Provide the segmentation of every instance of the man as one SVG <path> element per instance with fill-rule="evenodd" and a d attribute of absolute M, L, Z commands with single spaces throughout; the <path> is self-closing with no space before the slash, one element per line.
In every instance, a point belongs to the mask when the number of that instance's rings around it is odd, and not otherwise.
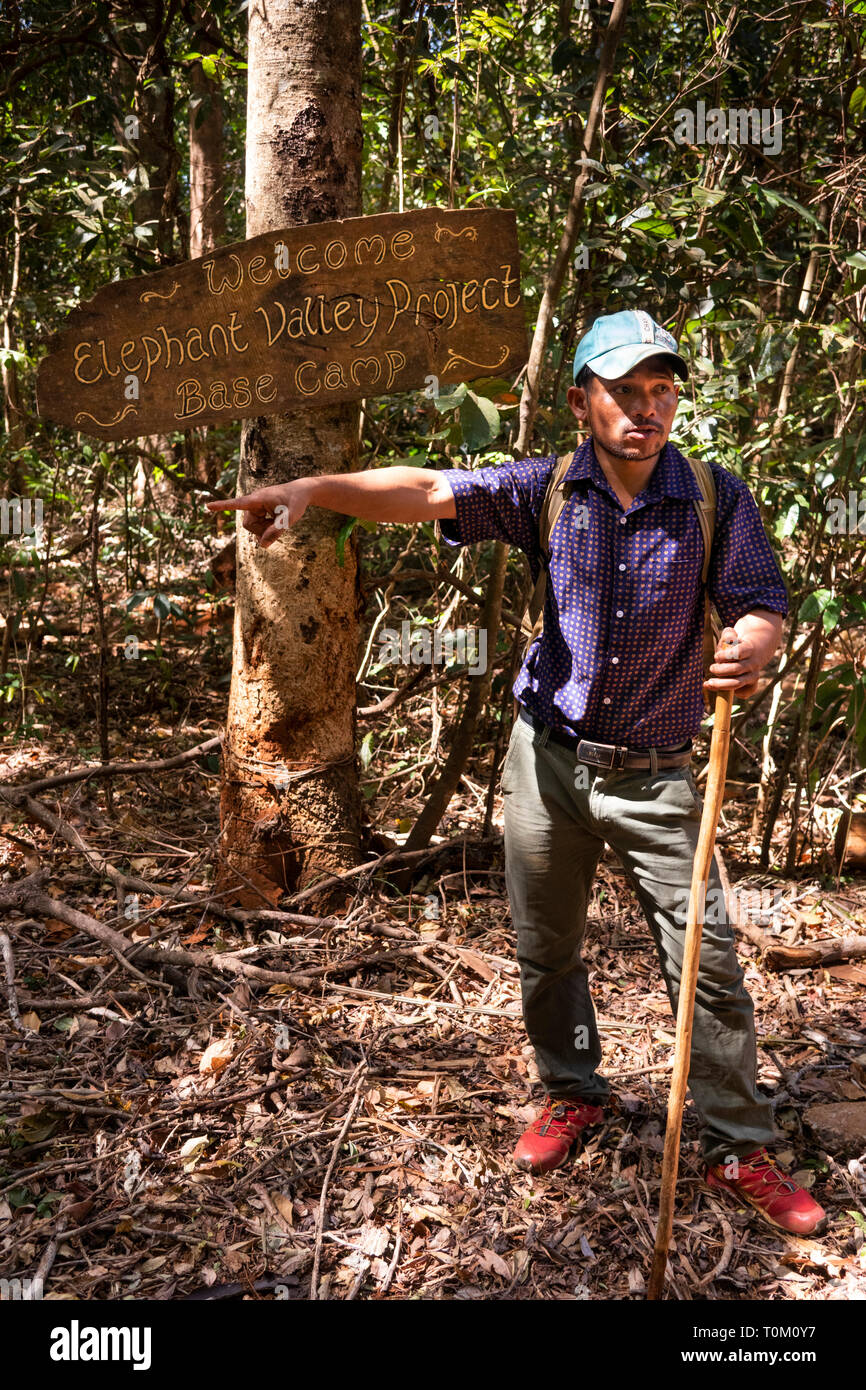
<path fill-rule="evenodd" d="M 519 1140 L 513 1156 L 518 1167 L 538 1174 L 562 1164 L 585 1129 L 602 1122 L 610 1085 L 598 1071 L 601 1048 L 581 950 L 591 883 L 605 842 L 621 860 L 649 925 L 672 1007 L 676 1012 L 689 890 L 702 804 L 687 762 L 702 719 L 703 541 L 694 502 L 701 494 L 687 461 L 668 440 L 687 367 L 672 336 L 643 311 L 625 311 L 598 318 L 577 346 L 567 404 L 589 433 L 565 475 L 574 484 L 553 530 L 543 633 L 532 645 L 513 688 L 519 705 L 502 773 L 507 891 L 517 937 L 524 1021 L 547 1097 L 541 1113 Z M 723 911 L 704 924 L 696 993 L 689 1086 L 699 1113 L 707 1182 L 749 1203 L 772 1225 L 799 1234 L 814 1233 L 827 1219 L 822 1207 L 778 1169 L 767 1148 L 774 1138 L 771 1104 L 755 1090 L 756 1050 L 753 1008 L 736 954 L 732 928 Z M 247 512 L 244 524 L 267 546 L 312 503 L 374 521 L 411 522 L 438 518 L 447 543 L 459 545 L 495 538 L 523 548 L 535 576 L 540 568 L 539 514 L 555 460 L 549 456 L 471 471 L 386 468 L 351 475 L 312 477 L 255 492 L 230 504 Z M 706 687 L 750 694 L 778 645 L 788 597 L 751 493 L 735 476 L 714 464 L 717 510 L 707 587 L 725 625 Z M 713 864 L 707 902 L 723 903 L 717 868 Z"/>

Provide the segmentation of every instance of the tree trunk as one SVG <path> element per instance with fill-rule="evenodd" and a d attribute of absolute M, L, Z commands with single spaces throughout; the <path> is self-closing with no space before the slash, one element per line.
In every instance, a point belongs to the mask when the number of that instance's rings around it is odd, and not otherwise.
<path fill-rule="evenodd" d="M 401 126 L 407 86 L 418 36 L 424 21 L 421 17 L 416 22 L 409 19 L 413 0 L 400 0 L 396 24 L 399 33 L 394 45 L 394 64 L 390 99 L 387 155 L 382 172 L 382 183 L 378 211 L 388 212 L 393 178 L 401 148 Z M 414 27 L 415 43 L 411 42 Z"/>
<path fill-rule="evenodd" d="M 7 436 L 9 454 L 8 485 L 7 496 L 20 496 L 25 491 L 19 451 L 25 442 L 25 418 L 22 406 L 17 366 L 14 358 L 4 356 L 2 368 L 2 381 L 4 396 L 4 424 Z M 10 279 L 4 296 L 3 347 L 6 352 L 13 352 L 16 347 L 13 325 L 13 317 L 19 289 L 21 253 L 20 206 L 20 195 L 16 192 L 13 216 L 12 263 Z"/>
<path fill-rule="evenodd" d="M 774 435 L 778 434 L 786 416 L 794 381 L 801 340 L 799 335 L 795 340 L 791 354 L 786 364 L 776 409 L 773 430 Z M 798 319 L 804 320 L 809 312 L 820 261 L 819 251 L 815 247 L 809 257 L 797 306 Z M 822 226 L 826 226 L 829 210 L 829 202 L 825 201 L 819 207 L 818 218 Z"/>
<path fill-rule="evenodd" d="M 166 46 L 167 33 L 178 6 L 177 0 L 135 0 L 131 3 L 113 3 L 110 14 L 115 49 L 112 64 L 112 94 L 117 108 L 113 124 L 124 152 L 122 160 L 125 173 L 137 170 L 137 190 L 131 209 L 133 228 L 146 228 L 151 234 L 134 238 L 132 255 L 138 274 L 182 259 L 185 249 L 184 239 L 177 246 L 174 231 L 184 220 L 180 213 L 178 184 L 179 158 L 175 141 L 175 97 L 173 73 Z M 137 507 L 144 506 L 149 486 L 155 498 L 170 496 L 175 487 L 168 472 L 154 481 L 151 467 L 144 456 L 139 454 L 133 477 L 133 494 Z M 150 453 L 174 462 L 174 455 L 166 435 L 147 436 L 145 446 Z"/>
<path fill-rule="evenodd" d="M 115 92 L 121 108 L 114 125 L 125 149 L 124 166 L 127 171 L 137 165 L 140 181 L 131 212 L 136 226 L 149 226 L 152 235 L 139 243 L 144 251 L 153 253 L 157 265 L 169 264 L 177 258 L 173 235 L 179 217 L 178 190 L 179 159 L 174 138 L 175 97 L 171 64 L 166 48 L 166 36 L 177 7 L 177 0 L 149 3 L 139 0 L 132 4 L 117 4 L 112 7 L 111 17 L 117 43 L 128 59 L 115 58 L 113 65 Z"/>
<path fill-rule="evenodd" d="M 219 81 L 208 77 L 199 62 L 195 62 L 190 71 L 189 134 L 190 219 L 189 254 L 191 259 L 201 257 L 216 248 L 225 237 L 224 158 L 223 124 L 224 120 L 222 92 Z M 207 46 L 201 41 L 202 50 Z"/>
<path fill-rule="evenodd" d="M 576 241 L 583 214 L 585 186 L 596 177 L 591 168 L 579 160 L 595 157 L 608 86 L 615 56 L 629 10 L 630 0 L 615 0 L 602 45 L 597 75 L 578 161 L 578 169 L 556 255 L 547 276 L 530 353 L 519 410 L 518 448 L 528 446 L 537 409 L 541 373 L 553 316 Z"/>
<path fill-rule="evenodd" d="M 189 185 L 190 191 L 189 252 L 190 260 L 203 257 L 225 241 L 224 115 L 222 90 L 219 80 L 208 77 L 200 62 L 193 62 L 189 77 Z M 214 451 L 208 447 L 208 430 L 202 429 L 188 431 L 188 449 L 191 471 L 197 481 L 215 487 L 219 472 L 219 463 Z M 213 52 L 217 46 L 203 28 L 193 36 L 194 51 L 205 53 Z"/>
<path fill-rule="evenodd" d="M 328 510 L 314 508 L 269 550 L 258 550 L 250 533 L 239 527 L 233 673 L 226 729 L 222 792 L 223 882 L 265 879 L 294 891 L 358 862 L 360 850 L 360 802 L 355 754 L 355 683 L 360 603 L 355 545 L 347 541 L 343 566 L 337 563 L 334 544 L 345 519 Z M 354 0 L 255 0 L 249 14 L 246 201 L 248 237 L 292 224 L 313 223 L 361 214 L 361 2 Z M 243 427 L 239 493 L 319 472 L 348 472 L 357 469 L 358 407 L 352 404 L 248 420 Z M 331 911 L 343 892 L 322 894 L 319 906 Z"/>

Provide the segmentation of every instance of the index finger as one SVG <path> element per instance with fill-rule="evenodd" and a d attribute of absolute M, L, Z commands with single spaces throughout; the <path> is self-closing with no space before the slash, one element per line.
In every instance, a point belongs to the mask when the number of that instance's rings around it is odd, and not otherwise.
<path fill-rule="evenodd" d="M 257 507 L 264 507 L 263 501 L 256 500 L 251 496 L 214 500 L 208 500 L 205 504 L 206 508 L 212 511 L 223 510 L 253 510 Z"/>

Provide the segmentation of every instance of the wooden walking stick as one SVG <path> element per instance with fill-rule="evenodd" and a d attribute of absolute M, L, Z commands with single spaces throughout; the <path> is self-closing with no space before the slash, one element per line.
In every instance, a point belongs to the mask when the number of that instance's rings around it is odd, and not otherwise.
<path fill-rule="evenodd" d="M 718 820 L 723 798 L 729 746 L 733 689 L 727 689 L 716 693 L 708 775 L 690 891 L 678 1004 L 674 1061 L 666 1122 L 658 1223 L 647 1297 L 648 1301 L 657 1299 L 662 1290 L 672 1229 L 674 1200 L 677 1175 L 682 1116 L 690 1063 L 695 991 L 698 971 L 708 878 L 713 857 Z"/>

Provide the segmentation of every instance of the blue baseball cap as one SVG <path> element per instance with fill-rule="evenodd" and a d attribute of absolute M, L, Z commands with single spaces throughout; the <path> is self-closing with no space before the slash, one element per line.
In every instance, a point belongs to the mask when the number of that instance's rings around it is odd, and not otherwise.
<path fill-rule="evenodd" d="M 614 379 L 626 375 L 640 362 L 652 356 L 662 355 L 670 359 L 674 371 L 684 380 L 688 380 L 688 366 L 678 351 L 678 344 L 674 337 L 648 314 L 640 310 L 626 310 L 597 318 L 577 346 L 574 359 L 573 374 L 575 380 L 584 366 L 588 365 L 595 374 L 605 379 Z"/>

